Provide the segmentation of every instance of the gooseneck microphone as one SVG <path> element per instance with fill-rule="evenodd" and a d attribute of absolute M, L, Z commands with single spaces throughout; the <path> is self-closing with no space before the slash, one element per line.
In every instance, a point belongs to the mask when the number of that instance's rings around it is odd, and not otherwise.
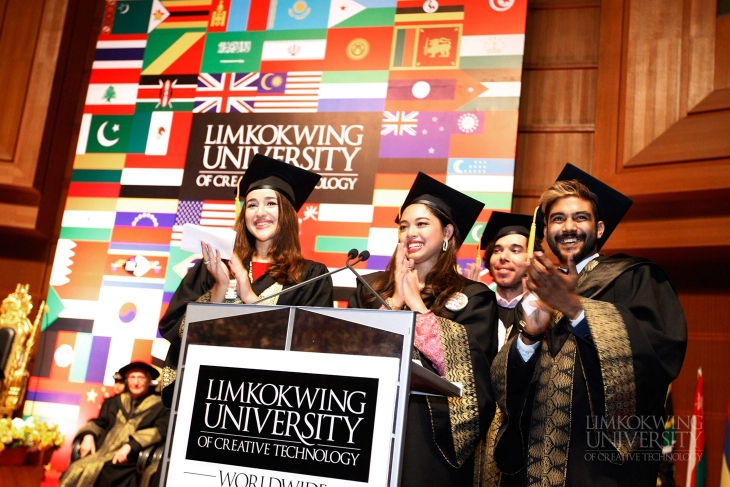
<path fill-rule="evenodd" d="M 346 264 L 345 266 L 328 272 L 307 280 L 293 286 L 287 288 L 277 293 L 260 298 L 250 304 L 254 305 L 294 290 L 344 270 L 349 269 L 355 274 L 357 278 L 361 279 L 359 275 L 351 266 L 368 259 L 370 255 L 368 251 L 366 250 L 361 253 L 356 249 L 352 249 L 348 252 Z"/>
<path fill-rule="evenodd" d="M 348 259 L 346 266 L 355 276 L 357 280 L 371 292 L 386 309 L 392 310 L 392 308 L 362 277 L 352 266 L 360 262 L 368 261 L 370 255 L 369 251 L 365 250 L 359 253 L 358 253 L 357 249 L 352 249 L 348 254 Z M 350 261 L 354 259 L 356 255 L 357 261 L 350 263 Z M 353 254 L 353 258 L 349 256 Z"/>

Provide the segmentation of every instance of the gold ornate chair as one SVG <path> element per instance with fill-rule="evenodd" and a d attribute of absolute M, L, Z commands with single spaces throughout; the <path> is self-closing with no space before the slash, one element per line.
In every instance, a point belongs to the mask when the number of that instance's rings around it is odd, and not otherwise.
<path fill-rule="evenodd" d="M 27 390 L 27 385 L 30 374 L 28 368 L 37 340 L 45 305 L 42 301 L 33 323 L 28 317 L 33 307 L 31 297 L 28 293 L 29 285 L 18 284 L 14 293 L 9 294 L 0 305 L 0 381 L 0 417 L 12 417 L 16 411 L 22 407 Z"/>

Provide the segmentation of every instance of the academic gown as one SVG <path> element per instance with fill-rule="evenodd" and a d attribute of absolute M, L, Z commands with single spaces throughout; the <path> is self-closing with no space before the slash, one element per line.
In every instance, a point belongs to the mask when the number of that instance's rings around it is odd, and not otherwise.
<path fill-rule="evenodd" d="M 479 441 L 483 439 L 494 412 L 494 405 L 489 382 L 490 350 L 497 350 L 492 341 L 497 339 L 493 329 L 496 324 L 496 302 L 494 293 L 483 284 L 463 278 L 463 293 L 469 299 L 463 309 L 453 311 L 446 309 L 437 317 L 445 360 L 445 377 L 451 381 L 461 381 L 464 385 L 463 398 L 451 398 L 417 395 L 410 395 L 408 407 L 401 480 L 401 487 L 419 486 L 472 486 L 474 481 L 474 451 Z M 349 301 L 349 307 L 364 308 L 364 298 L 370 292 L 359 283 L 356 292 Z M 424 367 L 438 374 L 426 357 L 416 353 Z M 371 285 L 380 273 L 374 273 L 364 277 Z M 369 307 L 379 309 L 380 302 L 374 302 Z"/>
<path fill-rule="evenodd" d="M 503 347 L 492 365 L 492 380 L 498 406 L 508 413 L 500 425 L 494 457 L 502 472 L 502 485 L 534 485 L 549 477 L 551 485 L 616 487 L 627 485 L 653 487 L 656 483 L 664 426 L 664 400 L 668 386 L 681 369 L 686 347 L 686 322 L 674 288 L 664 269 L 648 261 L 620 255 L 611 257 L 600 257 L 590 262 L 580 274 L 577 288 L 586 317 L 573 327 L 569 319 L 556 312 L 553 326 L 529 361 L 525 363 L 517 350 L 515 337 Z"/>
<path fill-rule="evenodd" d="M 94 435 L 97 449 L 95 453 L 73 462 L 60 480 L 59 487 L 89 486 L 94 485 L 106 487 L 145 487 L 145 482 L 140 483 L 137 474 L 136 463 L 139 453 L 145 448 L 164 441 L 167 433 L 169 418 L 169 409 L 162 405 L 160 396 L 151 394 L 141 399 L 132 411 L 132 396 L 128 391 L 103 401 L 98 418 L 92 420 L 77 433 L 77 437 L 82 437 L 88 434 Z M 124 463 L 112 464 L 111 460 L 116 452 L 128 442 L 132 449 L 128 457 L 128 461 Z"/>
<path fill-rule="evenodd" d="M 161 335 L 171 343 L 166 358 L 162 376 L 163 392 L 163 402 L 169 407 L 172 401 L 172 395 L 178 362 L 186 308 L 190 302 L 202 302 L 209 301 L 209 292 L 215 284 L 214 280 L 200 260 L 187 274 L 173 296 L 167 311 L 158 324 Z M 332 278 L 328 276 L 305 286 L 283 294 L 275 298 L 277 305 L 285 305 L 323 307 L 333 307 L 333 289 Z M 275 291 L 287 289 L 296 283 L 288 282 L 280 286 L 266 272 L 251 284 L 254 292 L 262 298 L 262 293 L 271 294 Z M 328 269 L 325 265 L 314 261 L 306 260 L 306 264 L 300 280 L 302 282 L 326 273 Z M 274 304 L 266 300 L 263 304 Z M 235 301 L 240 304 L 240 299 Z"/>
<path fill-rule="evenodd" d="M 491 348 L 488 352 L 488 355 L 493 358 L 498 352 L 499 346 L 498 329 L 500 325 L 506 327 L 505 340 L 506 341 L 519 333 L 521 329 L 520 321 L 522 318 L 522 311 L 521 301 L 513 308 L 509 308 L 497 305 L 497 315 L 500 322 L 493 329 L 493 338 Z"/>

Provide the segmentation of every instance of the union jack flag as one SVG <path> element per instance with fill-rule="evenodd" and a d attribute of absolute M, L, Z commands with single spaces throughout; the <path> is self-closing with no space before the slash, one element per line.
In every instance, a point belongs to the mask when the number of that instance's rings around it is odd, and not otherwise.
<path fill-rule="evenodd" d="M 253 113 L 258 86 L 259 73 L 201 73 L 198 77 L 198 84 L 193 112 L 198 113 L 210 112 L 219 113 Z"/>
<path fill-rule="evenodd" d="M 404 133 L 415 136 L 418 123 L 418 119 L 419 111 L 413 111 L 409 112 L 401 111 L 392 112 L 386 111 L 383 114 L 381 135 L 386 135 L 391 133 L 397 136 L 404 135 Z"/>

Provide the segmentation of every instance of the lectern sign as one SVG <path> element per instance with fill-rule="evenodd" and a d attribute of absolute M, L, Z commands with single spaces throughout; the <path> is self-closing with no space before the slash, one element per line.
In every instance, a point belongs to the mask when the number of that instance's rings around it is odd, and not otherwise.
<path fill-rule="evenodd" d="M 228 367 L 200 366 L 186 455 L 187 459 L 319 476 L 364 482 L 368 480 L 378 387 L 378 379 Z"/>
<path fill-rule="evenodd" d="M 188 345 L 186 367 L 182 385 L 167 481 L 167 485 L 221 486 L 228 485 L 265 487 L 300 486 L 354 486 L 387 485 L 388 459 L 391 449 L 393 412 L 400 361 L 394 358 Z"/>

